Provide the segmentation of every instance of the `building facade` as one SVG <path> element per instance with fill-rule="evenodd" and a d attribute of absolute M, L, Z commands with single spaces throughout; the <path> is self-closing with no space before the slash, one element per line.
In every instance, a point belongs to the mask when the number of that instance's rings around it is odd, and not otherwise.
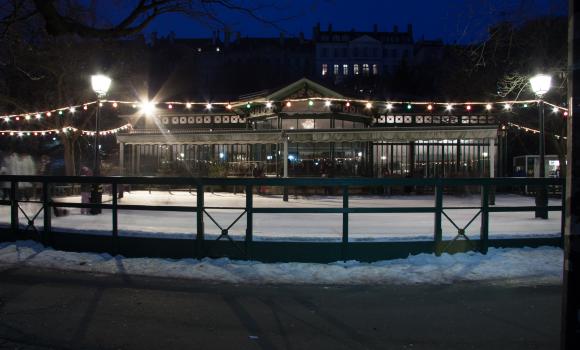
<path fill-rule="evenodd" d="M 162 91 L 166 98 L 199 97 L 218 99 L 269 89 L 273 86 L 280 86 L 304 77 L 349 91 L 349 95 L 362 93 L 373 95 L 375 91 L 365 91 L 365 87 L 374 87 L 373 80 L 389 80 L 398 70 L 427 62 L 437 62 L 442 59 L 443 45 L 441 41 L 414 41 L 412 26 L 408 26 L 407 31 L 401 31 L 395 26 L 392 31 L 380 31 L 375 24 L 372 31 L 334 31 L 331 24 L 323 31 L 318 23 L 313 29 L 312 38 L 306 38 L 302 32 L 297 37 L 288 37 L 281 33 L 278 37 L 260 38 L 243 37 L 240 33 L 214 33 L 212 38 L 190 39 L 179 39 L 171 35 L 164 38 L 153 37 L 150 44 L 151 64 L 150 80 L 153 94 Z M 204 91 L 196 91 L 202 85 Z"/>
<path fill-rule="evenodd" d="M 402 64 L 413 65 L 414 61 L 414 43 L 412 25 L 408 25 L 407 31 L 401 33 L 395 25 L 392 32 L 380 32 L 375 24 L 372 32 L 348 31 L 333 31 L 332 25 L 328 25 L 328 30 L 322 31 L 319 24 L 313 29 L 313 40 L 315 44 L 315 50 L 316 73 L 318 77 L 331 79 L 337 82 L 350 78 L 376 76 L 394 73 Z"/>
<path fill-rule="evenodd" d="M 385 110 L 383 106 L 370 106 L 359 102 L 350 102 L 337 92 L 304 78 L 278 90 L 253 97 L 251 102 L 243 100 L 232 102 L 229 109 L 224 106 L 214 106 L 210 109 L 199 106 L 191 109 L 160 108 L 151 116 L 136 114 L 122 116 L 134 125 L 133 129 L 117 136 L 120 147 L 120 167 L 124 175 L 189 176 L 256 176 L 256 169 L 264 176 L 278 177 L 293 176 L 324 177 L 493 177 L 495 173 L 496 155 L 497 124 L 494 116 L 489 113 L 471 113 L 464 115 Z"/>

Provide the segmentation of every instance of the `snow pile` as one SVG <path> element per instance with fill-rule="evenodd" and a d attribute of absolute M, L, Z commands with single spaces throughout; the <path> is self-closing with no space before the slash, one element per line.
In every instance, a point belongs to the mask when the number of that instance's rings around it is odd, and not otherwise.
<path fill-rule="evenodd" d="M 502 283 L 561 283 L 563 254 L 561 249 L 551 247 L 507 249 L 490 249 L 487 255 L 471 252 L 451 255 L 447 254 L 437 257 L 431 254 L 421 254 L 403 259 L 364 263 L 355 261 L 339 262 L 327 264 L 303 263 L 275 263 L 269 264 L 253 261 L 239 261 L 227 259 L 183 259 L 179 260 L 150 258 L 127 258 L 105 254 L 64 252 L 51 249 L 31 241 L 21 241 L 14 243 L 0 244 L 0 267 L 7 268 L 19 265 L 100 273 L 138 275 L 192 279 L 226 283 L 317 284 L 351 285 L 362 284 L 414 284 L 418 283 L 441 284 L 463 281 L 498 281 Z"/>

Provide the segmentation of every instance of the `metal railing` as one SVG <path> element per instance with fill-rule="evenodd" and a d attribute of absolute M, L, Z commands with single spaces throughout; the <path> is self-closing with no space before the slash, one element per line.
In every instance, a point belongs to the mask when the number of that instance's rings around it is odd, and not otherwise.
<path fill-rule="evenodd" d="M 110 240 L 110 249 L 104 249 L 113 253 L 123 253 L 131 247 L 129 243 L 124 244 L 122 250 L 120 243 L 118 216 L 120 210 L 166 211 L 196 213 L 195 234 L 191 256 L 202 257 L 217 255 L 210 251 L 215 248 L 217 240 L 230 245 L 218 254 L 236 258 L 261 259 L 259 246 L 265 243 L 254 240 L 253 214 L 340 214 L 342 218 L 341 240 L 337 243 L 310 243 L 314 255 L 318 246 L 332 244 L 337 248 L 335 260 L 355 258 L 350 250 L 359 243 L 349 240 L 349 221 L 351 216 L 362 213 L 383 214 L 423 213 L 433 215 L 433 239 L 420 249 L 408 249 L 406 255 L 415 252 L 432 252 L 439 254 L 449 250 L 450 246 L 460 238 L 465 239 L 472 244 L 466 249 L 476 249 L 485 254 L 492 241 L 489 237 L 489 214 L 500 212 L 533 212 L 539 209 L 550 211 L 563 211 L 563 204 L 541 208 L 534 206 L 506 206 L 492 205 L 495 188 L 530 186 L 564 186 L 564 179 L 544 178 L 469 178 L 437 179 L 305 178 L 169 178 L 147 177 L 83 177 L 15 176 L 5 175 L 0 177 L 0 182 L 10 183 L 10 199 L 0 201 L 0 205 L 10 205 L 10 226 L 0 231 L 0 240 L 18 239 L 32 232 L 32 238 L 37 239 L 46 245 L 54 245 L 55 238 L 63 234 L 52 229 L 52 211 L 56 208 L 87 208 L 100 210 L 105 209 L 111 210 L 111 236 L 100 238 Z M 254 189 L 259 186 L 287 187 L 333 187 L 342 198 L 342 207 L 258 207 L 254 206 Z M 350 198 L 352 188 L 369 188 L 386 186 L 429 187 L 434 188 L 433 205 L 417 207 L 351 207 Z M 121 185 L 144 186 L 174 186 L 196 190 L 196 206 L 128 204 L 119 204 L 117 194 Z M 99 184 L 111 186 L 112 202 L 103 203 L 67 203 L 51 198 L 51 187 L 64 184 Z M 246 195 L 244 207 L 218 207 L 206 205 L 204 195 L 209 188 L 217 186 L 244 187 Z M 480 187 L 480 205 L 468 207 L 444 206 L 443 197 L 445 190 L 460 186 Z M 42 189 L 40 199 L 28 201 L 42 205 L 35 215 L 29 215 L 22 210 L 21 203 L 28 202 L 19 197 L 17 185 L 21 182 L 38 183 Z M 231 225 L 220 225 L 208 211 L 213 209 L 242 210 Z M 475 209 L 476 215 L 464 226 L 460 226 L 449 217 L 448 210 Z M 231 227 L 245 217 L 246 229 L 243 241 L 235 241 L 230 234 Z M 467 228 L 480 216 L 479 239 L 472 243 L 465 234 Z M 444 240 L 442 225 L 444 218 L 449 220 L 458 232 L 453 240 Z M 206 218 L 219 229 L 218 239 L 206 237 Z M 535 237 L 519 241 L 521 245 L 540 244 L 547 241 Z M 36 219 L 42 211 L 44 215 L 41 229 L 37 228 Z M 19 221 L 19 212 L 23 213 L 27 221 L 24 230 Z M 388 242 L 377 243 L 365 242 L 366 246 L 373 245 L 388 247 Z M 286 242 L 267 242 L 268 246 L 290 244 Z M 288 257 L 280 256 L 280 260 L 294 260 L 291 253 Z M 559 246 L 559 238 L 548 241 Z M 175 256 L 170 251 L 163 256 Z M 415 242 L 406 242 L 410 248 Z M 299 250 L 304 244 L 293 247 Z"/>

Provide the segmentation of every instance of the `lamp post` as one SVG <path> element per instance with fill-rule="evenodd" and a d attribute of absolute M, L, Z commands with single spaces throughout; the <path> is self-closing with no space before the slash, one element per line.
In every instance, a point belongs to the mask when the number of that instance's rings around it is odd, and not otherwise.
<path fill-rule="evenodd" d="M 107 93 L 111 83 L 111 79 L 104 75 L 92 75 L 91 80 L 92 87 L 97 96 L 97 106 L 95 124 L 94 156 L 94 162 L 93 173 L 95 177 L 100 175 L 99 148 L 100 116 L 101 108 L 101 100 L 105 97 Z"/>
<path fill-rule="evenodd" d="M 101 101 L 106 95 L 109 89 L 111 83 L 111 79 L 104 75 L 91 75 L 91 84 L 94 91 L 97 95 L 97 107 L 95 121 L 94 157 L 93 176 L 100 176 L 100 164 L 99 143 L 100 123 Z M 91 203 L 95 204 L 97 203 L 101 203 L 102 195 L 99 184 L 94 184 L 91 195 Z M 91 214 L 101 214 L 101 209 L 99 208 L 91 208 Z"/>
<path fill-rule="evenodd" d="M 530 79 L 530 83 L 532 90 L 539 99 L 538 104 L 540 134 L 539 147 L 540 167 L 539 178 L 545 178 L 545 145 L 544 112 L 544 104 L 542 99 L 543 95 L 549 91 L 551 87 L 551 76 L 543 74 L 538 74 Z M 547 191 L 545 186 L 541 186 L 536 189 L 536 200 L 535 198 L 536 206 L 535 217 L 538 218 L 548 219 L 547 202 L 548 204 L 547 195 Z"/>

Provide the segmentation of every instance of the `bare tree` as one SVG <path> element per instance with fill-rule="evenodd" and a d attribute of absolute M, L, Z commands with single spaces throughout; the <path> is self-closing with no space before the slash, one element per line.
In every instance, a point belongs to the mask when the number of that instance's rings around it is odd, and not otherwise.
<path fill-rule="evenodd" d="M 273 5 L 256 1 L 218 0 L 142 0 L 136 1 L 116 0 L 108 3 L 127 15 L 114 23 L 106 16 L 100 16 L 97 5 L 102 5 L 103 1 L 57 0 L 5 0 L 0 3 L 0 88 L 1 114 L 15 114 L 77 104 L 95 98 L 90 88 L 87 72 L 95 72 L 105 60 L 108 70 L 115 78 L 114 93 L 117 98 L 134 99 L 133 93 L 144 89 L 143 83 L 147 81 L 147 48 L 143 39 L 138 34 L 157 17 L 170 13 L 180 13 L 211 26 L 222 26 L 221 14 L 232 11 L 276 27 L 282 18 L 269 18 L 262 14 Z M 62 117 L 46 119 L 35 123 L 44 128 L 60 128 L 67 125 L 88 129 L 93 127 L 94 115 L 80 110 L 76 114 L 64 113 Z M 64 156 L 67 174 L 73 175 L 77 167 L 75 163 L 75 151 L 90 141 L 73 133 L 60 133 L 58 137 L 64 146 Z M 116 127 L 117 119 L 109 121 L 103 120 L 104 126 Z"/>
<path fill-rule="evenodd" d="M 264 3 L 260 1 L 220 0 L 140 0 L 131 6 L 127 5 L 129 10 L 125 17 L 113 24 L 91 23 L 87 22 L 87 16 L 95 18 L 97 1 L 93 0 L 84 6 L 78 1 L 36 0 L 9 0 L 0 9 L 0 35 L 6 33 L 13 25 L 36 18 L 42 19 L 46 33 L 52 36 L 74 35 L 85 38 L 111 39 L 138 34 L 157 17 L 169 13 L 180 13 L 188 16 L 195 20 L 215 24 L 224 24 L 220 14 L 225 11 L 232 11 L 241 13 L 249 17 L 280 29 L 279 22 L 295 16 L 273 18 L 263 15 L 263 11 L 275 7 L 274 3 Z"/>

